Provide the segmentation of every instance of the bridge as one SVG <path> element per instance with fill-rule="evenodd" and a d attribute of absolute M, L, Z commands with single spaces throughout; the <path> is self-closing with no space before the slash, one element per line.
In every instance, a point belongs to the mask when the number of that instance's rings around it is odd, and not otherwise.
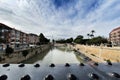
<path fill-rule="evenodd" d="M 68 64 L 70 63 L 62 64 L 55 64 L 51 63 L 50 65 L 42 65 L 35 63 L 37 64 L 26 64 L 20 63 L 22 64 L 9 64 L 5 63 L 7 64 L 0 64 L 0 80 L 120 80 L 120 63 L 94 63 L 82 64 L 84 63 L 76 64 Z"/>

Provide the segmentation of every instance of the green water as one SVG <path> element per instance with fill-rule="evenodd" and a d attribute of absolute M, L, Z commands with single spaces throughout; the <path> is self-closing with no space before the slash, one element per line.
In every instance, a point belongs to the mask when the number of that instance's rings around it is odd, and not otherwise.
<path fill-rule="evenodd" d="M 73 63 L 78 63 L 82 62 L 82 60 L 78 55 L 77 56 L 75 52 L 70 49 L 69 49 L 66 47 L 60 47 L 56 48 L 57 47 L 54 48 L 49 50 L 42 53 L 38 54 L 27 60 L 22 63 L 36 63 L 45 64 L 43 65 L 53 63 L 58 64 Z"/>

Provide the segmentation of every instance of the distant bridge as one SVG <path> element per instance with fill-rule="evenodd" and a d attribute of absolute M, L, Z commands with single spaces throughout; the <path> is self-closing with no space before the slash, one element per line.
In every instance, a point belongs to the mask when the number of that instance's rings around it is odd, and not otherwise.
<path fill-rule="evenodd" d="M 53 64 L 48 65 L 32 64 L 0 64 L 0 80 L 120 80 L 120 63 L 111 63 L 113 64 L 107 63 L 109 64 L 105 63 L 101 63 L 97 64 L 99 63 L 83 64 L 84 63 L 76 64 L 71 64 L 66 63 L 66 64 L 62 65 L 64 64 L 55 64 L 57 65 Z"/>

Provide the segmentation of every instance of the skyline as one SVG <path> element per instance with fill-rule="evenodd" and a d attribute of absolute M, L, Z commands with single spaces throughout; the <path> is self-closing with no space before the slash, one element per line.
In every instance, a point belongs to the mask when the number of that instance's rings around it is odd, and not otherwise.
<path fill-rule="evenodd" d="M 120 7 L 120 1 L 116 0 L 86 0 L 88 1 L 80 0 L 15 0 L 17 1 L 9 0 L 2 0 L 4 1 L 0 1 L 0 23 L 3 23 L 9 26 L 28 33 L 34 33 L 39 35 L 39 33 L 42 33 L 46 35 L 44 36 L 58 38 L 63 38 L 76 37 L 76 36 L 81 34 L 82 35 L 87 36 L 87 32 L 88 34 L 91 30 L 95 30 L 96 31 L 95 36 L 101 35 L 102 36 L 108 37 L 111 30 L 115 28 L 120 26 L 120 21 L 119 23 L 120 17 L 120 13 L 119 15 Z"/>

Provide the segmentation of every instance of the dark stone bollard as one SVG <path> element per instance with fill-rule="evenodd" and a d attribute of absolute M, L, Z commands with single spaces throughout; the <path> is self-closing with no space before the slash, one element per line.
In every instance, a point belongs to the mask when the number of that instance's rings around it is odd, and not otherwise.
<path fill-rule="evenodd" d="M 69 74 L 67 78 L 69 79 L 67 80 L 77 80 L 76 76 L 72 74 Z"/>
<path fill-rule="evenodd" d="M 11 65 L 8 63 L 4 64 L 3 63 L 3 67 L 9 67 Z"/>
<path fill-rule="evenodd" d="M 94 65 L 96 66 L 100 65 L 99 64 L 95 62 Z"/>
<path fill-rule="evenodd" d="M 88 75 L 90 79 L 95 80 L 99 80 L 99 76 L 97 74 L 93 73 L 89 73 Z"/>
<path fill-rule="evenodd" d="M 113 73 L 109 73 L 109 76 L 113 77 L 120 78 L 120 74 L 119 74 L 115 72 L 111 72 Z"/>
<path fill-rule="evenodd" d="M 39 64 L 35 64 L 35 65 L 33 66 L 37 68 L 41 66 Z"/>
<path fill-rule="evenodd" d="M 0 78 L 0 80 L 7 80 L 8 76 L 7 78 L 7 75 L 1 75 Z"/>
<path fill-rule="evenodd" d="M 108 65 L 112 66 L 112 64 L 110 60 L 107 60 Z"/>
<path fill-rule="evenodd" d="M 19 67 L 24 67 L 26 65 L 22 63 L 17 66 Z"/>
<path fill-rule="evenodd" d="M 45 79 L 46 80 L 54 80 L 54 77 L 50 74 L 46 76 Z"/>
<path fill-rule="evenodd" d="M 22 80 L 31 80 L 31 79 L 29 75 L 25 75 L 25 76 L 20 79 Z"/>
<path fill-rule="evenodd" d="M 54 65 L 53 63 L 48 66 L 50 67 L 55 67 L 55 63 Z"/>
<path fill-rule="evenodd" d="M 65 67 L 70 67 L 70 65 L 71 64 L 67 63 L 66 62 Z"/>
<path fill-rule="evenodd" d="M 82 63 L 78 64 L 81 66 L 86 66 Z"/>

